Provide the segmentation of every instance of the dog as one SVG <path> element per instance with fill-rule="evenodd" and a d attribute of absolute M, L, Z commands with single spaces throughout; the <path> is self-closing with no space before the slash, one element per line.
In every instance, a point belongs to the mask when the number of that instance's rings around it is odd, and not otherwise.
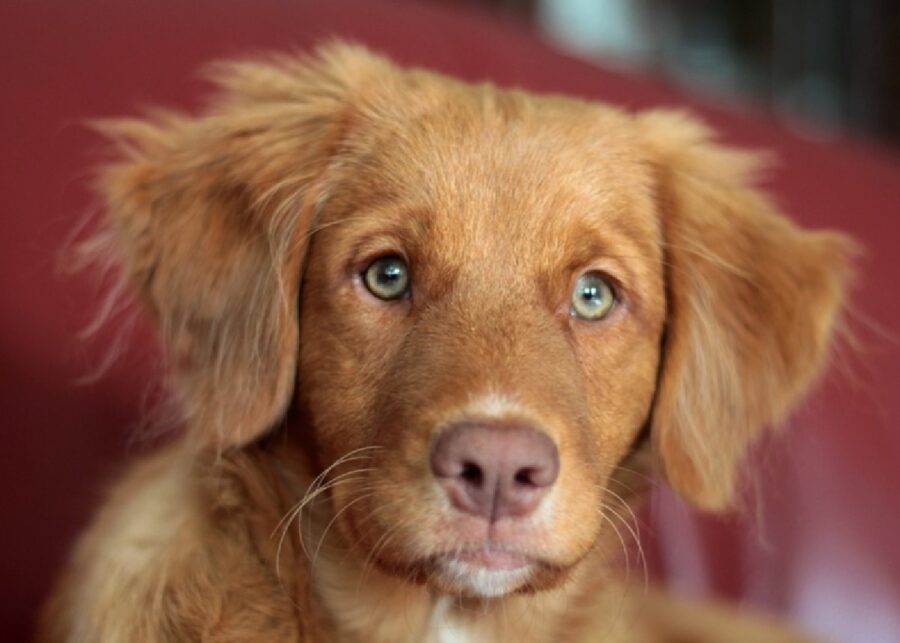
<path fill-rule="evenodd" d="M 42 615 L 41 640 L 48 642 L 565 642 L 807 641 L 780 624 L 722 606 L 690 603 L 623 577 L 621 536 L 654 475 L 662 478 L 693 506 L 715 512 L 734 507 L 740 494 L 742 456 L 769 427 L 777 426 L 821 374 L 837 328 L 851 270 L 853 242 L 837 232 L 799 230 L 755 187 L 760 156 L 719 145 L 704 124 L 670 110 L 631 114 L 611 106 L 461 82 L 419 69 L 403 69 L 355 44 L 333 43 L 314 53 L 219 64 L 210 70 L 219 93 L 202 115 L 161 112 L 99 126 L 116 143 L 117 158 L 99 173 L 110 235 L 128 285 L 160 331 L 185 429 L 175 440 L 128 469 L 80 540 Z"/>

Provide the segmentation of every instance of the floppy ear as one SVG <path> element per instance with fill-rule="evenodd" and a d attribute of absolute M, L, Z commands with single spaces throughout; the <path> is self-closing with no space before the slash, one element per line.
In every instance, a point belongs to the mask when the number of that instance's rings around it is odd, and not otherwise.
<path fill-rule="evenodd" d="M 314 215 L 317 186 L 352 118 L 353 93 L 363 78 L 386 65 L 361 49 L 338 45 L 326 49 L 313 59 L 285 58 L 266 63 L 230 63 L 213 68 L 212 77 L 221 91 L 212 107 L 198 118 L 169 114 L 100 123 L 100 130 L 115 141 L 124 158 L 102 170 L 99 187 L 106 199 L 110 229 L 128 280 L 157 322 L 172 363 L 174 383 L 194 438 L 223 447 L 252 441 L 279 419 L 291 401 L 298 349 L 298 291 L 306 241 Z"/>
<path fill-rule="evenodd" d="M 733 503 L 743 454 L 764 429 L 778 423 L 799 400 L 821 370 L 844 295 L 853 245 L 848 238 L 832 232 L 804 232 L 776 212 L 772 204 L 752 187 L 759 157 L 714 145 L 707 130 L 697 122 L 677 113 L 649 112 L 637 118 L 655 168 L 659 206 L 666 247 L 667 324 L 659 384 L 652 422 L 654 444 L 669 483 L 693 504 L 706 509 L 723 509 Z"/>

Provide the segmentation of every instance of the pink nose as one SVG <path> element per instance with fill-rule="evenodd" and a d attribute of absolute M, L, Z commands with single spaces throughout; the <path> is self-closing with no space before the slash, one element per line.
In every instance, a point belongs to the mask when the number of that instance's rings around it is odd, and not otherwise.
<path fill-rule="evenodd" d="M 461 423 L 447 429 L 436 440 L 431 455 L 431 469 L 446 491 L 453 505 L 459 510 L 482 517 L 491 522 L 506 518 L 524 517 L 533 512 L 557 479 L 559 468 L 558 449 L 547 435 L 527 426 L 490 425 L 474 423 Z"/>

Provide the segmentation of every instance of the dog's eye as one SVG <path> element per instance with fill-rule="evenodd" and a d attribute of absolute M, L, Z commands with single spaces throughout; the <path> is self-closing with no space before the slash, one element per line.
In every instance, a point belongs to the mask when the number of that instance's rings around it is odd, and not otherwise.
<path fill-rule="evenodd" d="M 367 289 L 375 296 L 383 300 L 394 300 L 404 298 L 409 294 L 409 273 L 408 268 L 404 260 L 396 256 L 387 256 L 375 260 L 367 267 L 362 276 Z"/>
<path fill-rule="evenodd" d="M 571 299 L 571 307 L 570 314 L 588 321 L 597 321 L 607 316 L 612 309 L 616 298 L 612 287 L 600 272 L 588 272 L 578 278 L 575 284 Z"/>

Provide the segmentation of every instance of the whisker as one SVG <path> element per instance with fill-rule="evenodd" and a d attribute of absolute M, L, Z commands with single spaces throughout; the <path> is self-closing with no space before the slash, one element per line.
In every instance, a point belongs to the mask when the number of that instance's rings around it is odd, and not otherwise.
<path fill-rule="evenodd" d="M 336 467 L 347 462 L 354 461 L 371 457 L 371 455 L 357 455 L 362 452 L 368 450 L 378 449 L 383 447 L 373 445 L 361 447 L 352 450 L 338 458 L 337 460 L 316 476 L 307 488 L 303 497 L 295 506 L 304 504 L 310 495 L 315 492 L 322 483 L 327 475 Z M 276 526 L 271 536 L 273 536 L 287 516 L 287 514 Z M 291 510 L 287 513 L 290 514 Z"/>
<path fill-rule="evenodd" d="M 639 527 L 637 518 L 632 510 L 626 505 L 624 505 L 629 511 L 634 522 L 634 527 L 625 518 L 609 505 L 604 505 L 604 508 L 613 513 L 630 533 L 638 550 L 639 560 L 643 571 L 644 589 L 645 595 L 649 588 L 649 575 L 645 552 L 639 534 Z M 614 495 L 618 495 L 614 493 L 610 491 Z"/>
<path fill-rule="evenodd" d="M 272 539 L 280 529 L 287 529 L 288 524 L 293 521 L 301 510 L 322 492 L 331 487 L 329 486 L 323 486 L 322 482 L 310 484 L 301 500 L 294 504 L 278 522 L 270 535 Z M 340 479 L 345 478 L 347 474 L 343 474 L 333 479 L 330 484 Z M 363 470 L 355 470 L 347 473 L 355 473 Z"/>
<path fill-rule="evenodd" d="M 302 505 L 301 510 L 311 505 L 322 496 L 342 483 L 349 483 L 358 482 L 362 479 L 365 479 L 365 474 L 374 470 L 373 468 L 362 468 L 343 473 L 331 480 L 319 486 L 314 493 L 309 496 Z M 309 553 L 306 547 L 305 539 L 303 538 L 304 530 L 302 517 L 298 511 L 297 517 L 298 521 L 297 526 L 300 545 L 305 557 L 309 560 Z M 311 515 L 307 514 L 309 520 L 313 519 Z"/>
<path fill-rule="evenodd" d="M 276 574 L 280 579 L 280 562 L 281 552 L 291 523 L 300 516 L 305 507 L 321 493 L 325 492 L 337 485 L 343 483 L 355 481 L 355 478 L 343 477 L 343 479 L 336 479 L 317 491 L 312 497 L 303 500 L 299 503 L 289 512 L 287 516 L 280 521 L 283 524 L 276 549 Z M 308 558 L 308 552 L 306 548 L 300 521 L 298 521 L 298 541 L 305 556 Z M 359 471 L 353 471 L 352 473 L 359 473 Z"/>
<path fill-rule="evenodd" d="M 375 568 L 375 561 L 390 541 L 400 530 L 400 526 L 396 525 L 392 528 L 387 530 L 379 539 L 372 548 L 364 561 L 363 565 L 364 569 L 357 584 L 356 593 L 359 595 L 370 571 Z"/>
<path fill-rule="evenodd" d="M 635 475 L 644 480 L 650 482 L 655 482 L 656 480 L 653 476 L 649 475 L 644 471 L 637 470 L 626 466 L 622 464 L 616 465 L 616 469 Z"/>
<path fill-rule="evenodd" d="M 626 574 L 625 581 L 622 585 L 622 589 L 615 615 L 610 621 L 607 629 L 607 633 L 611 632 L 621 617 L 624 609 L 626 596 L 629 587 L 630 569 L 629 557 L 624 539 L 612 519 L 603 512 L 603 509 L 610 508 L 605 504 L 601 506 L 600 514 L 602 518 L 606 520 L 613 529 L 617 535 L 621 544 L 626 560 Z"/>
<path fill-rule="evenodd" d="M 302 519 L 298 519 L 306 507 L 322 494 L 333 488 L 338 484 L 355 481 L 373 469 L 369 468 L 357 469 L 342 473 L 326 483 L 327 475 L 337 467 L 343 464 L 371 458 L 371 455 L 364 452 L 384 448 L 376 445 L 369 445 L 350 450 L 338 458 L 333 463 L 318 474 L 308 486 L 303 496 L 297 503 L 290 507 L 273 528 L 270 538 L 274 538 L 278 535 L 275 560 L 276 576 L 281 583 L 281 574 L 280 561 L 285 540 L 291 524 L 294 520 L 298 520 L 298 540 L 299 545 L 305 557 L 309 558 L 309 553 L 306 547 L 302 523 Z"/>
<path fill-rule="evenodd" d="M 321 535 L 311 562 L 311 567 L 315 568 L 318 560 L 318 556 L 329 531 L 342 514 L 348 510 L 351 507 L 361 501 L 369 498 L 376 494 L 374 492 L 370 492 L 355 498 L 344 506 L 338 511 L 335 514 L 327 524 Z"/>
<path fill-rule="evenodd" d="M 631 570 L 631 565 L 629 551 L 624 538 L 612 518 L 604 513 L 604 510 L 609 509 L 605 504 L 601 504 L 600 511 L 601 516 L 610 526 L 613 529 L 617 536 L 621 545 L 625 561 L 626 573 L 626 583 L 629 578 Z"/>

